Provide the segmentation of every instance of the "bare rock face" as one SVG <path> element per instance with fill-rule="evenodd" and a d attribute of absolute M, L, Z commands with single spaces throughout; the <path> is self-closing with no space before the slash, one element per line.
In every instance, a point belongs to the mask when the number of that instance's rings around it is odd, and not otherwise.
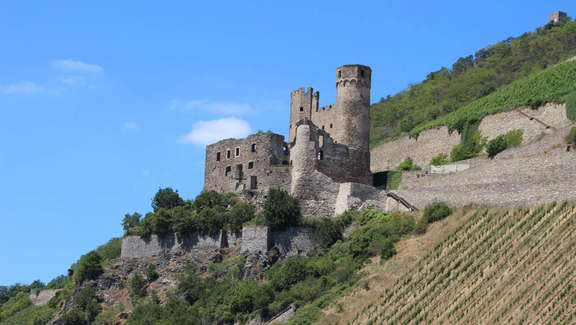
<path fill-rule="evenodd" d="M 42 306 L 46 305 L 51 298 L 55 296 L 58 291 L 60 291 L 60 289 L 46 289 L 48 290 L 43 290 L 36 292 L 31 292 L 29 296 L 35 306 Z"/>

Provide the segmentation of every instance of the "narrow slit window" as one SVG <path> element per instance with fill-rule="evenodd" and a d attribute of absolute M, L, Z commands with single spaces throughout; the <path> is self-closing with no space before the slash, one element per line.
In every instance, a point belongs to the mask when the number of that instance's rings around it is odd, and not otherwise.
<path fill-rule="evenodd" d="M 235 155 L 238 156 L 240 155 L 240 150 L 241 149 L 237 148 L 235 150 Z"/>
<path fill-rule="evenodd" d="M 252 144 L 251 147 L 251 152 L 256 152 L 256 144 Z"/>
<path fill-rule="evenodd" d="M 257 176 L 251 176 L 250 179 L 250 189 L 254 190 L 257 189 Z"/>
<path fill-rule="evenodd" d="M 217 152 L 216 157 L 216 161 L 220 161 L 221 155 L 221 153 L 219 152 Z"/>
<path fill-rule="evenodd" d="M 318 154 L 318 160 L 323 160 L 323 151 L 319 151 Z"/>
<path fill-rule="evenodd" d="M 231 154 L 230 150 L 227 150 L 226 157 L 228 159 L 230 159 L 231 155 Z"/>
<path fill-rule="evenodd" d="M 331 128 L 333 128 L 333 124 L 331 122 L 330 127 Z"/>

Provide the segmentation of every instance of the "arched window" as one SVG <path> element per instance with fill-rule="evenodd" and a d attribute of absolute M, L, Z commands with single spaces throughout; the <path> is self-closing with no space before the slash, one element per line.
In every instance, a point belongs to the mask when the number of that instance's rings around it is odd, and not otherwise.
<path fill-rule="evenodd" d="M 305 110 L 304 109 L 301 105 L 300 110 L 301 112 Z"/>

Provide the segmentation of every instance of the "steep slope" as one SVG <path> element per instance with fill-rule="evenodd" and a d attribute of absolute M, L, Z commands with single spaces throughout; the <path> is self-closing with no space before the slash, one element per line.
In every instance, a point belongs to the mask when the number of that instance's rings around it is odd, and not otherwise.
<path fill-rule="evenodd" d="M 411 84 L 409 89 L 383 99 L 371 106 L 372 127 L 371 132 L 371 147 L 390 141 L 430 121 L 440 118 L 465 106 L 495 91 L 504 86 L 572 57 L 576 54 L 576 22 L 548 24 L 534 32 L 526 33 L 519 37 L 512 37 L 480 50 L 473 55 L 461 58 L 450 68 L 443 68 L 429 74 L 422 83 Z"/>
<path fill-rule="evenodd" d="M 387 324 L 445 323 L 454 324 L 462 323 L 487 324 L 503 323 L 558 324 L 573 324 L 576 317 L 574 303 L 576 299 L 576 264 L 574 258 L 574 249 L 576 245 L 576 204 L 567 202 L 530 208 L 519 208 L 494 210 L 479 209 L 473 217 L 456 232 L 431 250 L 416 266 L 397 281 L 393 287 L 384 291 L 378 300 L 358 313 L 351 324 Z"/>

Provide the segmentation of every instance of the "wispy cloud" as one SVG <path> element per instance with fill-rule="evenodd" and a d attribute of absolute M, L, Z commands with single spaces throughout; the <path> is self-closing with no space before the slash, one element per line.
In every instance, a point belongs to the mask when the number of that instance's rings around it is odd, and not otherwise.
<path fill-rule="evenodd" d="M 61 80 L 59 81 L 68 86 L 85 86 L 88 84 L 85 78 L 78 76 L 67 76 L 60 79 Z"/>
<path fill-rule="evenodd" d="M 11 95 L 19 95 L 23 96 L 36 94 L 48 91 L 43 87 L 31 81 L 23 81 L 4 86 L 5 87 L 0 87 L 0 91 L 4 94 Z"/>
<path fill-rule="evenodd" d="M 253 111 L 253 107 L 248 104 L 243 104 L 235 102 L 223 101 L 201 100 L 172 100 L 170 103 L 170 108 L 174 110 L 185 111 L 201 110 L 215 113 L 219 114 L 234 115 L 240 115 L 248 113 Z"/>
<path fill-rule="evenodd" d="M 139 128 L 138 124 L 134 122 L 125 122 L 123 126 L 125 130 L 138 130 Z"/>
<path fill-rule="evenodd" d="M 251 128 L 248 122 L 234 117 L 229 117 L 220 119 L 207 121 L 200 121 L 195 123 L 191 132 L 180 138 L 180 142 L 185 143 L 189 143 L 199 145 L 207 145 L 226 138 L 241 138 L 251 134 Z"/>
<path fill-rule="evenodd" d="M 101 66 L 95 64 L 91 64 L 80 61 L 69 59 L 65 59 L 61 60 L 56 60 L 52 62 L 52 66 L 57 69 L 62 71 L 69 72 L 87 72 L 89 73 L 100 72 L 103 70 Z"/>

